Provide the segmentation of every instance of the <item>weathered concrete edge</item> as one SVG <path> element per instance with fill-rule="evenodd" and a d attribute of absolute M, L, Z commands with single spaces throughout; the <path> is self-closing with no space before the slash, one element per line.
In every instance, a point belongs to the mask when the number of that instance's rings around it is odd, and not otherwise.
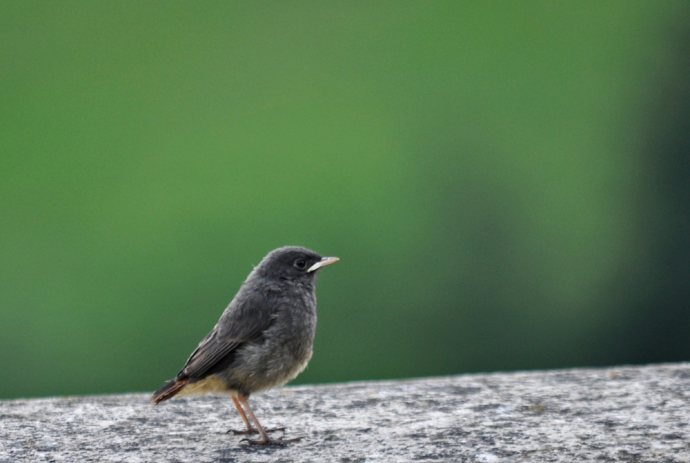
<path fill-rule="evenodd" d="M 542 371 L 498 372 L 441 377 L 292 386 L 252 398 L 256 413 L 267 426 L 288 425 L 290 435 L 304 437 L 299 443 L 282 448 L 256 448 L 224 432 L 230 427 L 242 427 L 229 399 L 221 397 L 177 400 L 155 408 L 147 403 L 149 393 L 135 394 L 59 397 L 0 401 L 0 461 L 246 461 L 385 461 L 435 460 L 474 461 L 588 461 L 592 460 L 690 462 L 690 363 Z"/>

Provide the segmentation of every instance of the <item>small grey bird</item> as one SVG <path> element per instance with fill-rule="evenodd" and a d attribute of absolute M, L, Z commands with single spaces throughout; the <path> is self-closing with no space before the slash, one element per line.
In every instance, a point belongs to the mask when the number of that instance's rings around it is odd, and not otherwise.
<path fill-rule="evenodd" d="M 289 246 L 277 249 L 269 253 L 249 275 L 214 327 L 193 352 L 177 376 L 153 394 L 151 400 L 155 405 L 175 396 L 221 392 L 230 395 L 247 428 L 247 431 L 233 431 L 237 434 L 260 433 L 261 441 L 248 440 L 253 444 L 283 444 L 288 441 L 270 439 L 250 408 L 247 398 L 252 394 L 285 384 L 303 371 L 311 357 L 316 325 L 316 308 L 315 281 L 320 269 L 339 260 L 335 257 L 324 257 L 306 248 Z M 243 406 L 257 428 L 253 428 L 242 407 Z"/>

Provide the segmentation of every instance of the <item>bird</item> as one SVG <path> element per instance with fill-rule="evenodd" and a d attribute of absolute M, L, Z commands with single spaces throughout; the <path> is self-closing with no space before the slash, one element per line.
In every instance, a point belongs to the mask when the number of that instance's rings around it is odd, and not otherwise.
<path fill-rule="evenodd" d="M 231 431 L 237 434 L 260 434 L 260 440 L 245 439 L 251 444 L 270 445 L 281 445 L 298 440 L 270 439 L 267 432 L 284 429 L 265 430 L 255 416 L 247 400 L 250 395 L 283 385 L 294 378 L 305 369 L 312 355 L 317 320 L 315 286 L 317 276 L 322 268 L 338 261 L 338 257 L 324 257 L 313 251 L 299 246 L 286 246 L 274 250 L 267 254 L 250 273 L 212 330 L 204 337 L 175 378 L 153 393 L 151 403 L 158 404 L 176 396 L 222 393 L 230 395 L 246 427 L 246 431 Z M 249 417 L 256 427 L 252 427 Z"/>

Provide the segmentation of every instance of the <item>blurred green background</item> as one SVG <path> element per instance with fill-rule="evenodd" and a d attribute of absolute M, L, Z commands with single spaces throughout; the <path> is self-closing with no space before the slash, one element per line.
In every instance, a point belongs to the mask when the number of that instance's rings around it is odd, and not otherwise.
<path fill-rule="evenodd" d="M 319 316 L 314 358 L 297 383 L 452 374 L 466 372 L 688 360 L 690 354 L 690 18 L 687 1 L 540 2 L 48 2 L 6 1 L 0 3 L 0 232 L 0 398 L 153 390 L 175 375 L 200 339 L 211 329 L 249 271 L 269 250 L 286 244 L 303 245 L 342 260 L 322 273 L 318 284 Z"/>

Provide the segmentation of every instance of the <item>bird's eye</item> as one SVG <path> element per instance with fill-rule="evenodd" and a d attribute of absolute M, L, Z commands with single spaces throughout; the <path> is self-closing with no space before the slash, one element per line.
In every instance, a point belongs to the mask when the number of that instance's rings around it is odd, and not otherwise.
<path fill-rule="evenodd" d="M 304 259 L 297 259 L 294 264 L 295 267 L 302 270 L 302 269 L 306 268 L 307 263 L 306 262 Z"/>

